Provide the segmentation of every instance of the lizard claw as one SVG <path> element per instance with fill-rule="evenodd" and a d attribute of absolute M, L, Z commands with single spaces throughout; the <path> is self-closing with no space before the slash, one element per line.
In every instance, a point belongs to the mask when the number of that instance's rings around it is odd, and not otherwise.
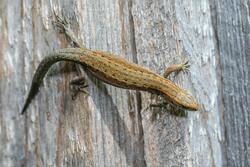
<path fill-rule="evenodd" d="M 173 65 L 167 68 L 165 71 L 163 76 L 166 78 L 171 74 L 171 73 L 176 72 L 176 76 L 179 72 L 184 71 L 182 72 L 187 73 L 189 70 L 190 64 L 189 66 L 189 61 L 185 61 L 184 63 L 180 64 Z"/>
<path fill-rule="evenodd" d="M 55 21 L 53 21 L 53 25 L 58 29 L 60 33 L 66 33 L 64 32 L 68 31 L 69 27 L 69 23 L 65 17 L 61 16 L 54 11 L 56 10 L 53 10 L 54 15 L 55 17 Z"/>
<path fill-rule="evenodd" d="M 185 73 L 189 72 L 190 65 L 188 60 L 186 61 L 185 62 L 181 64 L 181 68 L 180 71 L 183 71 Z"/>
<path fill-rule="evenodd" d="M 86 83 L 86 81 L 84 77 L 78 77 L 76 78 L 72 80 L 71 79 L 70 85 L 70 89 L 72 93 L 71 94 L 72 100 L 75 100 L 79 92 L 83 92 L 84 94 L 89 95 L 88 91 L 84 89 L 89 86 Z"/>
<path fill-rule="evenodd" d="M 82 46 L 78 40 L 75 36 L 73 31 L 71 30 L 68 20 L 64 17 L 58 14 L 54 11 L 53 10 L 55 17 L 55 21 L 53 21 L 53 24 L 57 30 L 61 33 L 64 33 L 69 40 L 71 40 L 74 47 L 82 47 Z"/>

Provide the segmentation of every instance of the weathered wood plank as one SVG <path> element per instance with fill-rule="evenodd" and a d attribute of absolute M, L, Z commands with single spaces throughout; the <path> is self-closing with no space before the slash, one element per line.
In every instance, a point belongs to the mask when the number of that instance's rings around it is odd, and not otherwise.
<path fill-rule="evenodd" d="M 210 10 L 208 1 L 170 1 L 149 1 L 137 0 L 133 8 L 135 20 L 136 43 L 137 53 L 139 59 L 139 63 L 163 74 L 164 68 L 174 63 L 178 63 L 188 59 L 191 64 L 190 74 L 186 75 L 182 74 L 174 78 L 174 81 L 191 91 L 196 97 L 202 106 L 202 108 L 199 112 L 191 113 L 185 118 L 178 117 L 164 113 L 158 121 L 151 123 L 149 119 L 144 119 L 143 121 L 145 140 L 145 147 L 146 161 L 149 166 L 221 166 L 221 159 L 220 138 L 221 138 L 218 106 L 217 101 L 218 95 L 216 69 L 216 46 L 214 43 L 214 36 L 210 14 Z M 145 118 L 153 112 L 151 111 L 145 113 Z"/>
<path fill-rule="evenodd" d="M 1 56 L 3 63 L 1 70 L 1 140 L 7 147 L 1 146 L 1 166 L 19 166 L 21 161 L 26 166 L 94 166 L 145 166 L 142 133 L 141 119 L 138 113 L 137 96 L 135 92 L 114 88 L 93 79 L 88 79 L 90 96 L 80 95 L 76 101 L 72 101 L 68 85 L 69 81 L 75 74 L 72 69 L 72 65 L 68 63 L 61 63 L 54 68 L 59 73 L 46 77 L 39 94 L 32 103 L 26 117 L 18 114 L 29 86 L 35 69 L 43 56 L 57 48 L 69 46 L 63 35 L 59 35 L 52 26 L 52 9 L 60 9 L 63 14 L 68 17 L 80 39 L 90 48 L 110 51 L 124 56 L 133 61 L 130 21 L 128 2 L 91 0 L 81 2 L 75 1 L 61 1 L 60 4 L 36 1 L 22 2 L 17 1 L 7 2 L 1 2 L 1 40 Z M 62 75 L 63 71 L 68 72 Z"/>
<path fill-rule="evenodd" d="M 249 1 L 205 1 L 193 0 L 189 1 L 173 0 L 86 0 L 82 1 L 70 0 L 63 0 L 59 2 L 22 0 L 0 1 L 0 135 L 0 166 L 224 166 L 249 166 L 249 132 L 249 93 L 249 67 L 250 63 L 249 48 L 250 37 L 249 12 Z M 71 100 L 71 94 L 68 84 L 71 79 L 76 76 L 74 66 L 69 63 L 60 63 L 54 67 L 46 78 L 38 96 L 34 99 L 25 116 L 20 116 L 19 112 L 30 85 L 31 79 L 38 64 L 46 54 L 56 49 L 69 46 L 64 36 L 55 31 L 52 24 L 53 9 L 67 17 L 78 37 L 88 48 L 105 50 L 121 55 L 129 60 L 151 69 L 161 74 L 168 65 L 182 62 L 188 59 L 191 65 L 190 73 L 170 77 L 173 81 L 187 89 L 194 95 L 201 105 L 200 112 L 189 113 L 185 118 L 168 113 L 169 109 L 162 110 L 146 108 L 149 104 L 161 101 L 157 96 L 144 92 L 130 91 L 109 86 L 89 76 L 88 85 L 89 97 L 81 93 L 75 101 Z"/>
<path fill-rule="evenodd" d="M 219 86 L 221 94 L 220 105 L 220 110 L 222 113 L 221 121 L 222 121 L 224 137 L 222 142 L 223 146 L 223 161 L 225 166 L 250 166 L 250 127 L 249 123 L 250 117 L 250 97 L 249 99 L 250 91 L 250 41 L 250 15 L 249 10 L 250 4 L 250 0 L 234 1 L 228 1 L 224 0 L 220 1 L 215 1 L 211 0 L 211 5 L 213 8 L 214 17 L 213 15 L 214 26 L 216 30 L 217 41 L 217 45 L 219 52 L 219 64 L 218 68 L 219 72 Z"/>

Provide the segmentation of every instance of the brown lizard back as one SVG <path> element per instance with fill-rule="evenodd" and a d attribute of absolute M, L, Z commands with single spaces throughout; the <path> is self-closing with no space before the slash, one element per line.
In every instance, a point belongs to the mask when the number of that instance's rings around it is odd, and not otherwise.
<path fill-rule="evenodd" d="M 185 109 L 192 110 L 194 111 L 198 109 L 198 105 L 192 97 L 184 90 L 169 80 L 149 70 L 127 60 L 107 52 L 101 51 L 93 51 L 88 49 L 82 48 L 65 48 L 67 49 L 62 49 L 50 55 L 45 57 L 39 65 L 34 76 L 29 94 L 22 111 L 22 113 L 25 111 L 31 101 L 37 93 L 38 89 L 41 84 L 44 77 L 50 67 L 55 63 L 59 61 L 71 61 L 83 65 L 95 76 L 101 80 L 109 84 L 119 87 L 129 89 L 142 90 L 160 94 L 164 96 L 166 100 Z"/>

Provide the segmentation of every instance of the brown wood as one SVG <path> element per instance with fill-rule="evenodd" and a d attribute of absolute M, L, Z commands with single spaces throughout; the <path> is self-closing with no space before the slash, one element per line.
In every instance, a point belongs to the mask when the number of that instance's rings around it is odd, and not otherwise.
<path fill-rule="evenodd" d="M 245 0 L 241 1 L 201 1 L 193 0 L 189 1 L 135 0 L 89 0 L 81 1 L 61 0 L 60 3 L 35 0 L 31 2 L 14 0 L 0 2 L 0 144 L 0 166 L 250 166 L 249 107 L 249 68 L 250 64 L 249 53 L 249 1 Z M 92 77 L 88 77 L 88 90 L 90 95 L 79 94 L 74 102 L 71 98 L 71 93 L 69 89 L 69 83 L 76 75 L 75 69 L 71 63 L 60 63 L 54 67 L 44 81 L 39 93 L 30 106 L 27 115 L 23 116 L 19 114 L 31 82 L 35 70 L 43 57 L 54 50 L 69 46 L 67 40 L 54 29 L 52 24 L 53 8 L 68 18 L 79 39 L 90 49 L 109 51 L 148 68 L 162 75 L 166 67 L 172 64 L 177 64 L 188 60 L 191 64 L 190 73 L 186 74 L 181 73 L 177 76 L 171 75 L 173 81 L 191 92 L 202 106 L 201 111 L 194 113 L 190 113 L 185 117 L 177 116 L 168 112 L 172 109 L 145 108 L 151 103 L 160 102 L 160 98 L 145 92 L 130 91 L 113 87 L 105 84 Z"/>

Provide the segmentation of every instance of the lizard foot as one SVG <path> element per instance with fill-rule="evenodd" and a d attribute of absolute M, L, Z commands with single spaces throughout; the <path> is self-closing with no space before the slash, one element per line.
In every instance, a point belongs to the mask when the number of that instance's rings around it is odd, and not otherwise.
<path fill-rule="evenodd" d="M 76 47 L 83 47 L 76 37 L 74 33 L 70 27 L 70 25 L 68 21 L 65 17 L 61 16 L 54 11 L 55 19 L 55 21 L 53 21 L 53 24 L 55 27 L 60 33 L 64 33 L 69 41 L 71 41 L 73 46 Z"/>
<path fill-rule="evenodd" d="M 181 65 L 180 63 L 181 69 L 179 70 L 185 73 L 188 73 L 189 71 L 190 65 L 188 60 L 183 63 Z"/>
<path fill-rule="evenodd" d="M 86 83 L 86 79 L 83 77 L 76 77 L 78 78 L 73 78 L 75 79 L 71 80 L 70 85 L 70 89 L 72 93 L 71 96 L 73 101 L 74 100 L 75 100 L 79 92 L 82 92 L 88 95 L 89 95 L 88 91 L 84 89 L 89 86 Z"/>
<path fill-rule="evenodd" d="M 66 18 L 62 16 L 60 16 L 54 11 L 53 10 L 55 17 L 55 19 L 57 20 L 53 21 L 53 25 L 57 28 L 57 31 L 58 29 L 60 33 L 66 33 L 66 31 L 70 29 L 69 24 Z"/>

